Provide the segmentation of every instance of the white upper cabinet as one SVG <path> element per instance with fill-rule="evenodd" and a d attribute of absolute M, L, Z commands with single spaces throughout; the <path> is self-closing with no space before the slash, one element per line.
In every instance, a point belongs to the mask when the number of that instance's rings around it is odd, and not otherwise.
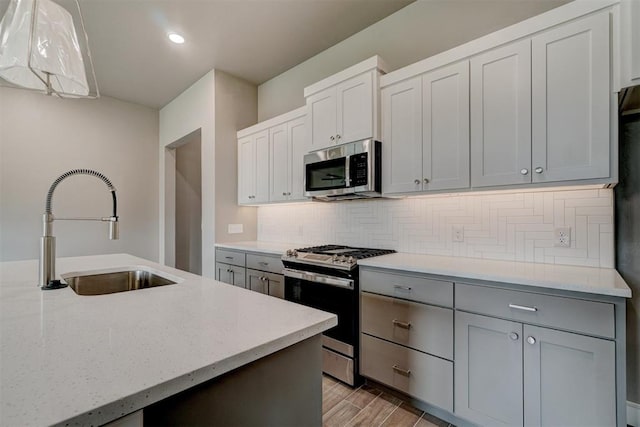
<path fill-rule="evenodd" d="M 281 201 L 286 200 L 290 191 L 290 176 L 291 172 L 290 147 L 290 143 L 287 130 L 287 124 L 286 123 L 273 127 L 269 129 L 270 137 L 270 149 L 271 155 L 270 174 L 270 192 L 269 201 Z"/>
<path fill-rule="evenodd" d="M 610 109 L 609 16 L 605 12 L 582 19 L 574 21 L 536 36 L 532 40 L 532 105 L 533 129 L 532 154 L 533 182 L 542 182 L 602 178 L 610 176 Z"/>
<path fill-rule="evenodd" d="M 269 167 L 269 131 L 265 130 L 247 136 L 238 140 L 238 204 L 247 204 L 260 203 L 268 200 L 269 196 L 268 165 Z"/>
<path fill-rule="evenodd" d="M 382 91 L 383 141 L 382 145 L 383 167 L 382 175 L 383 193 L 391 194 L 465 188 L 469 186 L 469 62 L 463 61 L 386 87 Z"/>
<path fill-rule="evenodd" d="M 620 68 L 621 86 L 626 87 L 640 85 L 640 2 L 637 0 L 622 0 L 620 17 L 621 21 L 621 61 Z"/>
<path fill-rule="evenodd" d="M 415 77 L 387 87 L 382 90 L 382 116 L 383 120 L 382 129 L 383 133 L 382 154 L 382 189 L 383 193 L 404 193 L 422 191 L 422 89 L 420 77 Z"/>
<path fill-rule="evenodd" d="M 238 132 L 238 203 L 251 205 L 275 202 L 307 200 L 304 196 L 303 183 L 303 157 L 308 151 L 305 112 L 307 108 L 303 107 Z"/>
<path fill-rule="evenodd" d="M 422 77 L 423 127 L 423 190 L 447 190 L 465 188 L 469 187 L 469 61 L 463 61 L 426 74 Z"/>
<path fill-rule="evenodd" d="M 531 41 L 527 39 L 522 41 L 486 52 L 471 59 L 471 167 L 473 187 L 493 186 L 526 183 L 531 183 Z"/>
<path fill-rule="evenodd" d="M 379 76 L 384 70 L 384 65 L 381 59 L 375 56 L 304 89 L 307 107 L 309 151 L 313 151 L 334 145 L 369 138 L 379 139 L 379 110 L 378 106 L 379 98 Z"/>

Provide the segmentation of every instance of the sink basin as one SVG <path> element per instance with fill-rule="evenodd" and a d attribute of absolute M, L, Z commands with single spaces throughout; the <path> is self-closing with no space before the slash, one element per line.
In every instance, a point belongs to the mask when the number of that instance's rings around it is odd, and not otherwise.
<path fill-rule="evenodd" d="M 107 270 L 67 273 L 61 276 L 74 291 L 79 295 L 100 295 L 141 289 L 174 284 L 179 283 L 182 279 L 144 267 L 137 266 L 122 268 L 112 271 Z"/>

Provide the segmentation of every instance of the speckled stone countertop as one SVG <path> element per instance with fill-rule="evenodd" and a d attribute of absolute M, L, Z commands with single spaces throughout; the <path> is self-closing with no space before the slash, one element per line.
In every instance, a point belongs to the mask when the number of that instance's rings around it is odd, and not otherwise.
<path fill-rule="evenodd" d="M 242 242 L 220 243 L 216 243 L 215 246 L 222 249 L 231 249 L 262 253 L 272 255 L 282 255 L 289 249 L 294 249 L 302 247 L 305 247 L 305 245 L 290 243 L 271 242 L 259 241 L 240 241 Z"/>
<path fill-rule="evenodd" d="M 74 425 L 103 424 L 320 333 L 336 325 L 338 321 L 334 315 L 187 273 L 128 255 L 108 255 L 57 259 L 57 273 L 100 270 L 128 266 L 146 266 L 178 279 L 178 284 L 98 296 L 79 296 L 70 287 L 51 291 L 42 291 L 37 287 L 38 265 L 36 260 L 0 263 L 0 425 L 12 426 L 65 424 Z"/>
<path fill-rule="evenodd" d="M 463 279 L 473 279 L 496 282 L 507 284 L 514 284 L 595 294 L 631 298 L 631 290 L 616 270 L 612 269 L 505 261 L 400 253 L 386 255 L 360 260 L 358 265 L 397 270 L 407 272 L 424 273 Z"/>

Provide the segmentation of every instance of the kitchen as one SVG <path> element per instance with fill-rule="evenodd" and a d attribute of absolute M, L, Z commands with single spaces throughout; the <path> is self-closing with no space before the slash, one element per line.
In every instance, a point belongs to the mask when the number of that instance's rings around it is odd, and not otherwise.
<path fill-rule="evenodd" d="M 202 181 L 215 184 L 202 187 L 202 275 L 215 277 L 215 244 L 230 246 L 243 241 L 258 241 L 253 248 L 246 249 L 245 268 L 249 269 L 249 255 L 261 255 L 260 242 L 278 243 L 280 253 L 313 245 L 338 244 L 358 247 L 392 249 L 400 253 L 451 257 L 460 272 L 479 259 L 492 260 L 478 263 L 485 276 L 465 278 L 492 280 L 491 261 L 510 260 L 534 272 L 541 268 L 552 277 L 552 266 L 570 264 L 611 270 L 625 255 L 613 255 L 617 242 L 629 242 L 629 238 L 614 236 L 614 191 L 601 180 L 597 187 L 547 187 L 531 184 L 504 190 L 429 193 L 420 189 L 415 197 L 334 203 L 266 204 L 258 207 L 239 205 L 236 168 L 237 132 L 305 106 L 304 89 L 377 55 L 394 65 L 381 79 L 382 95 L 411 75 L 395 77 L 439 51 L 405 52 L 403 59 L 393 53 L 403 48 L 402 37 L 420 37 L 421 19 L 439 15 L 424 2 L 416 2 L 258 87 L 223 72 L 212 71 L 159 111 L 105 97 L 89 108 L 91 100 L 71 102 L 3 88 L 0 102 L 2 137 L 2 261 L 36 258 L 43 198 L 50 183 L 64 171 L 81 166 L 104 171 L 118 188 L 120 200 L 121 240 L 107 242 L 102 228 L 93 224 L 56 222 L 59 256 L 124 252 L 172 266 L 177 261 L 172 216 L 174 212 L 172 162 L 183 138 L 199 128 L 202 147 Z M 489 24 L 497 12 L 461 2 L 451 14 L 465 20 L 473 35 L 447 34 L 444 51 L 561 4 L 531 5 L 528 16 L 520 4 L 504 13 L 513 21 Z M 75 183 L 62 184 L 56 194 L 56 210 L 91 215 L 111 209 L 101 183 L 78 179 Z M 637 351 L 630 350 L 637 340 L 631 332 L 638 330 L 632 303 L 627 307 L 627 401 L 627 423 L 631 420 L 637 374 Z M 570 227 L 570 248 L 553 247 L 554 232 L 557 227 Z M 363 262 L 361 272 L 387 267 L 368 264 L 385 257 Z M 462 227 L 462 241 L 454 241 L 454 227 Z M 583 271 L 560 267 L 565 276 Z M 450 270 L 443 269 L 439 276 L 456 277 Z M 260 175 L 263 186 L 269 173 L 268 167 Z M 384 137 L 385 126 L 382 122 L 382 145 L 393 139 Z M 82 155 L 92 146 L 99 155 Z M 75 197 L 85 186 L 88 190 L 86 197 Z M 622 273 L 632 291 L 638 288 Z M 633 113 L 625 118 L 633 129 Z M 20 187 L 8 186 L 19 177 Z M 542 275 L 536 277 L 540 286 L 547 276 Z M 611 121 L 612 135 L 619 120 Z M 585 335 L 612 336 L 588 331 Z M 43 147 L 45 138 L 56 143 Z M 447 307 L 448 303 L 436 302 L 433 306 Z M 439 272 L 413 270 L 427 275 Z M 32 195 L 25 201 L 22 191 Z M 215 102 L 207 95 L 215 92 Z M 435 351 L 440 360 L 448 359 Z"/>

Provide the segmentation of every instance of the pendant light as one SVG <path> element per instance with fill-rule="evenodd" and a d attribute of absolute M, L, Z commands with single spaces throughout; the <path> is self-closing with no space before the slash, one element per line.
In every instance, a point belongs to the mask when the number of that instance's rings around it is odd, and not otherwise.
<path fill-rule="evenodd" d="M 61 97 L 88 98 L 98 98 L 99 94 L 92 61 L 79 3 L 75 0 L 79 18 L 81 35 L 84 39 L 78 39 L 72 16 L 68 10 L 51 0 L 10 0 L 10 3 L 0 23 L 0 78 L 8 82 L 11 86 L 40 91 L 50 95 L 54 94 Z M 93 85 L 91 90 L 87 79 L 85 61 L 87 62 Z"/>

